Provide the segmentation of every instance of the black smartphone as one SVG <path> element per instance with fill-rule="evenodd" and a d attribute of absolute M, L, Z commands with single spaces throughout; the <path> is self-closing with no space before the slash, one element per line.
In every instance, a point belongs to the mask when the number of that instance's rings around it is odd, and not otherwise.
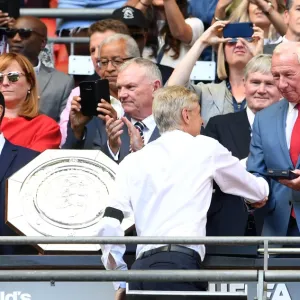
<path fill-rule="evenodd" d="M 81 110 L 82 114 L 86 116 L 96 116 L 100 114 L 97 110 L 98 103 L 103 99 L 108 102 L 110 103 L 109 83 L 107 79 L 100 79 L 102 80 L 80 82 L 79 86 L 80 88 L 80 94 L 81 102 L 80 100 Z"/>
<path fill-rule="evenodd" d="M 250 22 L 244 22 L 240 23 L 230 23 L 225 26 L 223 30 L 223 37 L 226 38 L 240 38 L 238 37 L 247 38 L 251 38 L 254 32 L 253 28 L 253 24 Z"/>
<path fill-rule="evenodd" d="M 290 180 L 295 179 L 299 177 L 299 175 L 295 173 L 291 170 L 284 170 L 272 169 L 268 169 L 267 172 L 267 176 L 272 178 L 275 179 L 286 179 Z"/>
<path fill-rule="evenodd" d="M 0 0 L 0 10 L 4 13 L 8 13 L 9 17 L 12 17 L 16 19 L 19 18 L 20 14 L 20 0 Z"/>

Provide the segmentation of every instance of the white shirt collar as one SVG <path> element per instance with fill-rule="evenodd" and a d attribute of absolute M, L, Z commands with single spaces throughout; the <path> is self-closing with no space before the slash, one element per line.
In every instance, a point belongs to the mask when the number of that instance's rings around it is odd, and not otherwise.
<path fill-rule="evenodd" d="M 0 156 L 1 154 L 5 143 L 5 139 L 3 133 L 1 133 L 0 136 Z"/>
<path fill-rule="evenodd" d="M 41 61 L 39 59 L 38 61 L 38 65 L 34 67 L 35 74 L 38 75 L 38 74 L 40 70 L 41 65 Z"/>
<path fill-rule="evenodd" d="M 290 113 L 294 110 L 295 106 L 299 103 L 293 103 L 289 102 L 288 113 Z"/>
<path fill-rule="evenodd" d="M 247 107 L 246 110 L 247 115 L 249 123 L 251 128 L 253 127 L 254 119 L 255 119 L 255 115 L 249 107 Z"/>
<path fill-rule="evenodd" d="M 151 115 L 147 117 L 143 120 L 142 121 L 145 125 L 147 130 L 153 131 L 155 129 L 156 125 L 156 123 L 155 123 L 153 115 L 151 113 Z M 134 124 L 139 121 L 135 120 L 137 119 L 131 118 L 131 122 Z"/>

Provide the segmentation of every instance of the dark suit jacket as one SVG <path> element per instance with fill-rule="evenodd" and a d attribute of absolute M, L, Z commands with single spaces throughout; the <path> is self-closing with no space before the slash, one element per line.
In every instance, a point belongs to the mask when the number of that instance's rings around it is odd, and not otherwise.
<path fill-rule="evenodd" d="M 215 192 L 213 195 L 211 205 L 207 217 L 207 236 L 244 236 L 248 223 L 248 212 L 243 200 L 240 197 L 223 193 L 215 183 Z M 248 157 L 251 137 L 251 129 L 247 115 L 246 110 L 239 112 L 216 116 L 211 118 L 204 130 L 204 134 L 217 140 L 235 156 L 239 159 L 243 159 Z M 263 213 L 258 210 L 254 215 L 256 228 L 259 234 L 262 230 L 263 218 Z M 257 247 L 251 248 L 247 247 L 247 253 L 251 253 L 255 254 L 255 248 Z M 243 252 L 246 247 L 235 247 L 235 251 L 239 248 L 239 252 Z M 223 252 L 226 247 L 214 247 L 219 251 Z"/>
<path fill-rule="evenodd" d="M 6 140 L 0 156 L 0 202 L 0 216 L 1 214 L 0 223 L 0 236 L 15 236 L 18 235 L 5 224 L 5 202 L 6 180 L 16 172 L 36 157 L 39 153 L 35 151 L 25 148 L 11 144 L 10 142 Z M 29 246 L 4 246 L 0 245 L 0 254 L 25 254 L 38 253 L 35 249 Z"/>
<path fill-rule="evenodd" d="M 68 124 L 67 138 L 65 143 L 63 146 L 64 149 L 96 149 L 101 150 L 108 156 L 113 159 L 108 148 L 107 143 L 107 136 L 105 128 L 105 124 L 103 120 L 102 120 L 97 117 L 93 117 L 90 122 L 86 125 L 85 130 L 85 138 L 81 141 L 76 139 L 70 126 L 70 121 Z M 122 161 L 125 156 L 129 154 L 130 142 L 128 131 L 126 125 L 124 125 L 123 132 L 121 136 L 121 140 L 122 142 L 119 154 L 119 158 L 118 163 Z M 157 126 L 151 136 L 149 142 L 150 142 L 158 138 L 160 136 Z"/>
<path fill-rule="evenodd" d="M 69 96 L 71 92 L 74 87 L 74 81 L 72 77 L 56 70 L 52 68 L 47 67 L 41 63 L 41 66 L 38 74 L 37 75 L 38 86 L 38 90 L 40 98 L 40 112 L 52 118 L 58 122 L 60 117 L 61 113 L 65 107 Z"/>

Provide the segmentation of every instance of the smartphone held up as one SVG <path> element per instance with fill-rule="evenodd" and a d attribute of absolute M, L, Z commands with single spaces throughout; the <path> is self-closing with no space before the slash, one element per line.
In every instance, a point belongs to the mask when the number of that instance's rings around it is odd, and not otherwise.
<path fill-rule="evenodd" d="M 239 23 L 230 23 L 225 26 L 223 30 L 223 37 L 226 38 L 232 38 L 232 42 L 236 42 L 238 38 L 243 38 L 249 41 L 252 40 L 252 36 L 254 32 L 253 28 L 253 24 L 250 22 L 243 22 Z"/>
<path fill-rule="evenodd" d="M 101 101 L 101 99 L 102 99 L 110 103 L 109 83 L 107 79 L 100 79 L 102 80 L 90 81 L 86 81 L 80 82 L 79 87 L 80 87 L 81 109 L 82 114 L 86 116 L 96 116 L 100 114 L 97 110 L 98 105 Z"/>

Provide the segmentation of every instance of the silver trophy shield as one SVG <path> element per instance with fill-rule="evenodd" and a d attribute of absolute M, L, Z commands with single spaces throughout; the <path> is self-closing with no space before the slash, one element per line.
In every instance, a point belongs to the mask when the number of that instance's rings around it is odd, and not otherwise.
<path fill-rule="evenodd" d="M 23 234 L 29 236 L 96 236 L 100 228 L 100 221 L 109 202 L 109 196 L 114 188 L 115 175 L 118 165 L 99 150 L 47 150 L 23 168 L 8 179 L 6 218 L 7 223 Z M 38 245 L 42 252 L 47 251 L 96 251 L 100 250 L 100 245 L 75 245 L 71 244 L 59 245 Z M 128 230 L 135 222 L 129 218 L 122 222 L 124 231 Z"/>

